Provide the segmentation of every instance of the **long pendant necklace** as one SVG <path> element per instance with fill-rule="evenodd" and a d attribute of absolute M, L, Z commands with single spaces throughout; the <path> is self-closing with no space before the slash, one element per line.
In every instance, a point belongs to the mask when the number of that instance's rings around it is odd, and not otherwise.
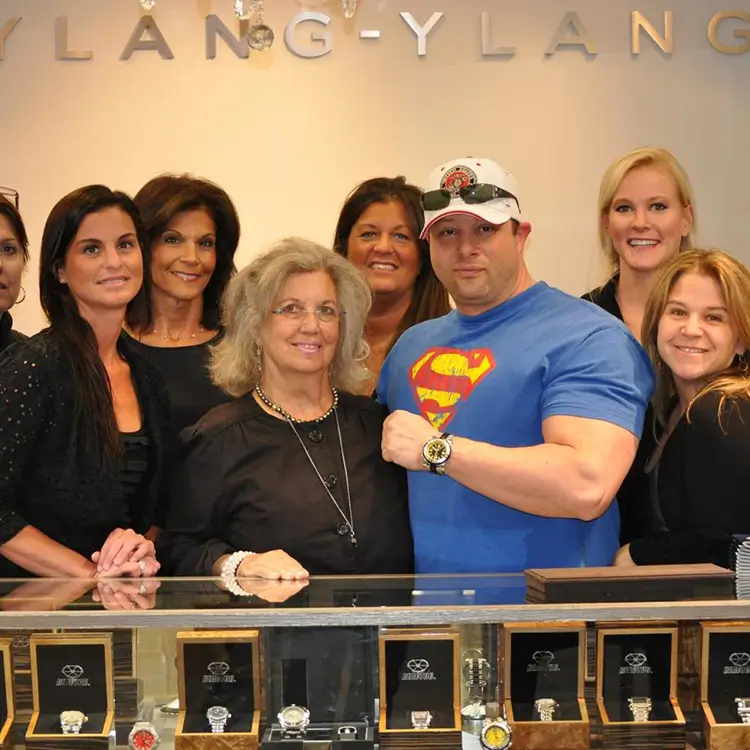
<path fill-rule="evenodd" d="M 356 547 L 358 543 L 354 525 L 349 474 L 344 451 L 342 434 L 337 409 L 339 399 L 337 390 L 333 389 L 333 405 L 326 413 L 314 421 L 319 423 L 332 413 L 335 419 L 340 452 L 344 473 L 348 511 L 348 517 L 330 490 L 325 480 L 318 469 L 302 438 L 294 425 L 303 421 L 293 417 L 282 407 L 271 400 L 258 382 L 255 387 L 255 391 L 263 403 L 283 417 L 287 422 L 297 438 L 318 478 L 333 504 L 343 519 L 348 530 L 352 546 Z"/>

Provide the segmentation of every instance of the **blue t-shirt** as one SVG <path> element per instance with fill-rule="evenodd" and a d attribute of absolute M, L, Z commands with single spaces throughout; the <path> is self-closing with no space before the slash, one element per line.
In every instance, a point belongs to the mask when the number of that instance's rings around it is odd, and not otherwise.
<path fill-rule="evenodd" d="M 543 444 L 542 422 L 548 417 L 566 415 L 613 422 L 640 437 L 647 404 L 653 389 L 653 372 L 645 351 L 622 323 L 596 306 L 538 282 L 527 290 L 482 315 L 466 316 L 457 311 L 413 327 L 402 335 L 383 364 L 377 391 L 379 399 L 392 411 L 404 410 L 425 416 L 437 431 L 505 447 L 522 447 Z M 615 502 L 600 518 L 589 522 L 574 519 L 541 517 L 508 507 L 473 491 L 449 477 L 412 471 L 408 472 L 410 513 L 415 542 L 416 570 L 420 573 L 512 572 L 534 567 L 566 567 L 610 565 L 618 548 L 619 518 Z"/>

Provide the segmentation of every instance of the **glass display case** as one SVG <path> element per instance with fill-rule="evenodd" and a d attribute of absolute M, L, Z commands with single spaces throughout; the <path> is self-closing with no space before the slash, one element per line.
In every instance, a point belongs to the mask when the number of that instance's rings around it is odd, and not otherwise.
<path fill-rule="evenodd" d="M 0 743 L 45 750 L 126 747 L 148 750 L 243 748 L 363 750 L 373 748 L 572 750 L 579 748 L 747 750 L 750 746 L 750 605 L 723 589 L 676 587 L 680 601 L 653 601 L 653 588 L 645 589 L 642 603 L 634 581 L 627 601 L 573 601 L 545 603 L 522 575 L 315 578 L 305 583 L 241 580 L 228 592 L 219 579 L 173 579 L 100 582 L 32 580 L 0 582 Z M 592 581 L 592 597 L 583 596 L 586 581 L 576 580 L 580 600 L 601 598 L 602 580 Z"/>

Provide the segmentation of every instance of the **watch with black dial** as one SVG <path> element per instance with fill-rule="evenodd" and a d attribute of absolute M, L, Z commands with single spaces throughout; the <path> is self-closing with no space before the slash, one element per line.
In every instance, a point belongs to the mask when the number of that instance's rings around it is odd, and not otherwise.
<path fill-rule="evenodd" d="M 441 475 L 445 474 L 446 468 L 446 464 L 451 455 L 452 449 L 453 436 L 446 432 L 429 440 L 424 444 L 422 452 L 424 467 L 429 468 L 432 473 Z"/>

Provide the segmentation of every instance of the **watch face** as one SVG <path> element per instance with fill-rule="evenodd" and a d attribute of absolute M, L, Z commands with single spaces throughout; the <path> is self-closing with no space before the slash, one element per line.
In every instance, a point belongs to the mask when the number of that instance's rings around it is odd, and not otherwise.
<path fill-rule="evenodd" d="M 445 462 L 448 458 L 450 454 L 450 447 L 446 440 L 438 438 L 436 438 L 427 442 L 424 448 L 424 455 L 427 461 L 432 464 L 440 464 Z"/>
<path fill-rule="evenodd" d="M 221 707 L 210 707 L 207 712 L 207 718 L 211 721 L 219 721 L 226 720 L 229 715 L 228 709 Z"/>
<path fill-rule="evenodd" d="M 482 744 L 491 750 L 504 750 L 508 745 L 510 737 L 507 729 L 503 726 L 499 724 L 491 724 L 483 729 L 481 736 Z"/>
<path fill-rule="evenodd" d="M 131 741 L 131 745 L 134 750 L 153 750 L 156 744 L 156 739 L 152 732 L 147 729 L 138 729 L 132 736 Z"/>
<path fill-rule="evenodd" d="M 75 710 L 65 710 L 60 714 L 60 718 L 61 722 L 72 724 L 77 723 L 81 723 L 85 720 L 85 716 L 82 712 Z"/>
<path fill-rule="evenodd" d="M 305 722 L 307 718 L 307 712 L 304 708 L 294 705 L 285 708 L 281 710 L 279 717 L 285 725 L 292 728 L 296 728 L 302 726 Z"/>

